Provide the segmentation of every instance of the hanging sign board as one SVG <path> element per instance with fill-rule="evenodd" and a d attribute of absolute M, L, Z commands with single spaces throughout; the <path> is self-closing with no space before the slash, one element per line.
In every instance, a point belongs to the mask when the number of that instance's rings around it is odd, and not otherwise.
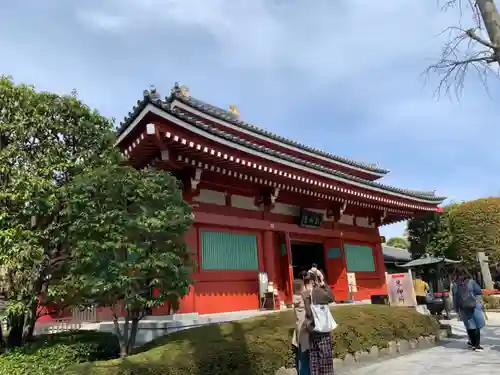
<path fill-rule="evenodd" d="M 357 286 L 355 273 L 347 273 L 347 278 L 349 291 L 352 292 L 356 292 L 358 291 Z"/>
<path fill-rule="evenodd" d="M 302 210 L 301 210 L 299 226 L 309 228 L 320 228 L 323 222 L 323 215 L 324 214 L 304 209 Z"/>
<path fill-rule="evenodd" d="M 416 296 L 415 294 L 411 272 L 410 271 L 405 273 L 389 274 L 386 273 L 386 279 L 389 302 L 390 306 L 398 306 L 413 307 L 417 306 Z"/>

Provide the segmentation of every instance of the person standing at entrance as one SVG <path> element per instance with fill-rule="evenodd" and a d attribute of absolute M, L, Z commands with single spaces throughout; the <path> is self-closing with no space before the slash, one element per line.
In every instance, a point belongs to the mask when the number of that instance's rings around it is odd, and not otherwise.
<path fill-rule="evenodd" d="M 294 281 L 293 307 L 296 323 L 292 341 L 292 343 L 296 350 L 295 353 L 297 375 L 310 375 L 309 360 L 309 335 L 304 325 L 305 319 L 305 306 L 303 294 L 305 291 L 305 285 L 303 280 L 298 279 Z"/>
<path fill-rule="evenodd" d="M 324 283 L 324 277 L 323 273 L 319 270 L 317 264 L 315 263 L 313 263 L 311 268 L 308 272 L 311 276 L 311 277 L 316 279 L 320 285 Z"/>
<path fill-rule="evenodd" d="M 423 280 L 421 275 L 417 275 L 414 281 L 414 289 L 416 297 L 417 303 L 417 305 L 427 305 L 427 302 L 428 294 L 430 290 L 428 283 Z"/>
<path fill-rule="evenodd" d="M 316 332 L 315 327 L 314 315 L 311 308 L 312 304 L 323 306 L 329 310 L 329 304 L 334 301 L 333 294 L 328 286 L 318 280 L 317 276 L 309 274 L 304 279 L 306 290 L 304 294 L 305 311 L 306 319 L 304 324 L 308 331 L 309 335 L 309 366 L 311 375 L 334 375 L 333 360 L 332 332 Z"/>
<path fill-rule="evenodd" d="M 481 304 L 478 302 L 477 297 L 483 295 L 480 286 L 467 273 L 464 269 L 458 269 L 456 276 L 456 280 L 453 286 L 453 298 L 455 310 L 459 315 L 467 331 L 469 339 L 468 345 L 475 351 L 482 351 L 483 349 L 480 344 L 480 331 L 485 325 L 485 317 L 482 310 Z"/>

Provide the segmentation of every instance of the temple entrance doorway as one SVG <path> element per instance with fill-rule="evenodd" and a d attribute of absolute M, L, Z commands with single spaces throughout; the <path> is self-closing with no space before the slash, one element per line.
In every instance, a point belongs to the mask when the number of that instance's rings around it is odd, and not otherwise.
<path fill-rule="evenodd" d="M 306 271 L 306 272 L 311 268 L 313 263 L 317 264 L 318 268 L 323 274 L 326 280 L 327 279 L 325 263 L 324 248 L 323 243 L 291 241 L 291 250 L 293 273 L 294 279 L 300 277 L 301 272 Z"/>

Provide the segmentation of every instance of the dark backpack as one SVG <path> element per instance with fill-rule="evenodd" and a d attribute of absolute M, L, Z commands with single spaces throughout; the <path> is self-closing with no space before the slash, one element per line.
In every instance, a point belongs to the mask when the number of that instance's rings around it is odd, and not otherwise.
<path fill-rule="evenodd" d="M 474 310 L 476 307 L 477 301 L 470 284 L 473 282 L 469 280 L 467 283 L 458 286 L 457 294 L 458 300 L 458 305 L 461 309 L 466 310 Z"/>

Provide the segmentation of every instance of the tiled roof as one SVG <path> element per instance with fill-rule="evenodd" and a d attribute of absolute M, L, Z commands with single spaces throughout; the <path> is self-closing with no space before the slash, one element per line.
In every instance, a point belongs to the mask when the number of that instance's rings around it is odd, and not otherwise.
<path fill-rule="evenodd" d="M 243 129 L 262 135 L 268 138 L 299 149 L 330 159 L 330 160 L 366 170 L 366 171 L 381 174 L 387 174 L 389 170 L 382 168 L 375 164 L 359 162 L 340 156 L 331 154 L 315 148 L 302 144 L 281 136 L 249 123 L 241 120 L 233 113 L 207 103 L 189 96 L 184 95 L 180 86 L 177 83 L 172 90 L 170 97 L 165 99 L 168 101 L 178 100 L 200 111 L 208 114 L 220 120 L 228 122 Z"/>
<path fill-rule="evenodd" d="M 213 116 L 214 117 L 258 134 L 263 135 L 269 138 L 314 154 L 330 159 L 335 162 L 338 162 L 367 170 L 368 171 L 381 174 L 385 174 L 389 172 L 389 170 L 381 168 L 375 164 L 359 162 L 340 156 L 331 154 L 294 141 L 271 132 L 241 120 L 237 116 L 230 112 L 192 97 L 186 97 L 174 90 L 173 95 L 174 98 L 194 108 Z"/>
<path fill-rule="evenodd" d="M 411 253 L 407 250 L 394 247 L 386 245 L 382 245 L 382 249 L 384 258 L 387 261 L 394 261 L 401 262 L 403 261 L 408 262 L 412 260 Z"/>
<path fill-rule="evenodd" d="M 123 133 L 127 127 L 136 117 L 146 105 L 150 103 L 172 115 L 194 126 L 219 137 L 266 154 L 320 171 L 346 180 L 381 189 L 390 192 L 402 194 L 411 197 L 423 199 L 429 202 L 438 204 L 447 198 L 437 196 L 432 192 L 403 189 L 368 180 L 325 167 L 321 165 L 307 161 L 251 142 L 231 134 L 209 125 L 200 120 L 189 113 L 181 111 L 179 108 L 171 108 L 172 99 L 161 100 L 156 91 L 149 92 L 145 90 L 143 100 L 139 100 L 133 110 L 124 120 L 118 130 L 118 134 Z"/>

